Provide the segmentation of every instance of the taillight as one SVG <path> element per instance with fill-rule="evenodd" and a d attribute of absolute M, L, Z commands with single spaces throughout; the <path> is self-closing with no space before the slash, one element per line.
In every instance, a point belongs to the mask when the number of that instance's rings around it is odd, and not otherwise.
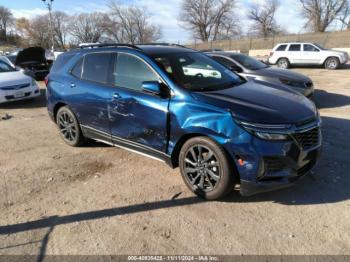
<path fill-rule="evenodd" d="M 48 86 L 48 80 L 49 82 L 48 77 L 49 76 L 46 76 L 44 80 L 46 87 Z"/>

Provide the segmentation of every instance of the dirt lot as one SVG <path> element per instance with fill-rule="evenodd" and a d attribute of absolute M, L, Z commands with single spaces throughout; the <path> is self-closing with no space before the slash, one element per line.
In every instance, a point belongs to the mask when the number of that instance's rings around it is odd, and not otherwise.
<path fill-rule="evenodd" d="M 70 148 L 61 140 L 54 124 L 50 121 L 46 111 L 44 98 L 37 100 L 0 106 L 0 115 L 10 114 L 13 118 L 0 121 L 0 254 L 218 254 L 350 254 L 350 78 L 350 65 L 347 69 L 332 71 L 320 69 L 294 69 L 312 77 L 316 86 L 316 102 L 322 115 L 324 143 L 322 158 L 314 171 L 296 186 L 285 190 L 244 198 L 236 192 L 221 202 L 205 202 L 192 195 L 181 180 L 178 169 L 172 170 L 160 162 L 98 143 L 91 143 L 82 148 Z"/>

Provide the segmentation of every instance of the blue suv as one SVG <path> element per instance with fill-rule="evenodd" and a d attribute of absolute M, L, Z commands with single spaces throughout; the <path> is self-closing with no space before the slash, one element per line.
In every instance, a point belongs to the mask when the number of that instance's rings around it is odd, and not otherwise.
<path fill-rule="evenodd" d="M 247 81 L 224 67 L 203 53 L 180 46 L 167 44 L 131 45 L 115 44 L 111 45 L 94 45 L 70 51 L 59 56 L 46 80 L 48 109 L 50 115 L 57 125 L 61 137 L 70 146 L 80 146 L 87 138 L 133 151 L 165 162 L 174 168 L 179 167 L 184 181 L 191 191 L 208 200 L 221 198 L 233 190 L 235 185 L 239 185 L 240 193 L 245 196 L 289 186 L 309 171 L 316 163 L 321 147 L 320 117 L 313 103 L 295 91 L 267 83 L 263 85 L 251 80 Z"/>

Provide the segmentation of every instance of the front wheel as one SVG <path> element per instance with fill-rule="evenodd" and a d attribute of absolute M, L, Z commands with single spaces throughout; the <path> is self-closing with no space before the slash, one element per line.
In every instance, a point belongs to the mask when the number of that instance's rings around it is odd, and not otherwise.
<path fill-rule="evenodd" d="M 75 147 L 82 145 L 84 141 L 84 138 L 82 133 L 78 122 L 73 112 L 66 106 L 64 106 L 59 109 L 57 113 L 56 120 L 57 126 L 59 130 L 60 134 L 60 135 L 65 142 L 69 145 Z"/>
<path fill-rule="evenodd" d="M 191 191 L 207 200 L 213 200 L 221 198 L 228 194 L 234 187 L 234 177 L 233 168 L 231 168 L 232 163 L 230 164 L 227 156 L 222 147 L 212 140 L 206 137 L 195 137 L 186 142 L 182 147 L 179 158 L 181 173 L 184 181 Z"/>
<path fill-rule="evenodd" d="M 331 57 L 327 59 L 325 63 L 325 68 L 330 70 L 334 70 L 338 68 L 340 63 L 338 58 L 334 57 Z"/>

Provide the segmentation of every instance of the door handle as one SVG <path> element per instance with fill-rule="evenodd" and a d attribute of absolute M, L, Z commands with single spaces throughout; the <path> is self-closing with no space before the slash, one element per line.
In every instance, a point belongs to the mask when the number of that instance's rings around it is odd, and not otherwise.
<path fill-rule="evenodd" d="M 72 88 L 76 87 L 75 83 L 70 83 L 70 87 Z"/>
<path fill-rule="evenodd" d="M 119 93 L 115 93 L 112 95 L 113 99 L 116 99 L 117 100 L 121 98 L 120 94 Z"/>

